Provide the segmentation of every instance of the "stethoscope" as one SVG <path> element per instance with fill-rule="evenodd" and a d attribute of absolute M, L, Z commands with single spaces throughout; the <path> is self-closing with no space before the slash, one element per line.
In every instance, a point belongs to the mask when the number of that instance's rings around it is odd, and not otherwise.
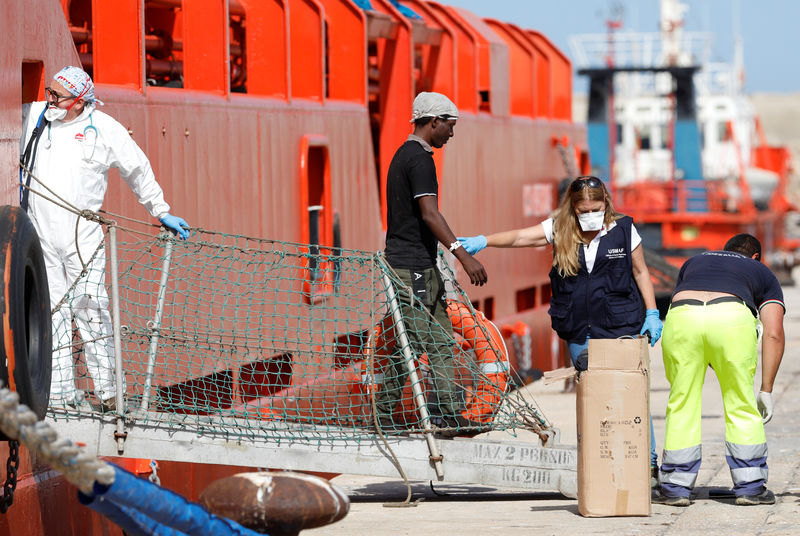
<path fill-rule="evenodd" d="M 99 134 L 98 129 L 93 124 L 93 113 L 89 113 L 90 124 L 85 127 L 83 131 L 82 149 L 83 153 L 83 159 L 87 161 L 91 160 L 93 156 Z M 45 149 L 49 150 L 51 146 L 51 137 L 50 132 L 51 126 L 48 122 L 47 129 L 47 138 L 44 140 L 43 145 Z"/>
<path fill-rule="evenodd" d="M 84 137 L 82 142 L 83 158 L 88 161 L 91 160 L 95 151 L 96 144 L 98 137 L 98 130 L 93 124 L 93 119 L 92 117 L 93 113 L 90 113 L 89 118 L 91 124 L 85 127 L 83 133 Z M 87 148 L 89 148 L 90 138 L 91 134 L 91 146 L 87 156 Z"/>

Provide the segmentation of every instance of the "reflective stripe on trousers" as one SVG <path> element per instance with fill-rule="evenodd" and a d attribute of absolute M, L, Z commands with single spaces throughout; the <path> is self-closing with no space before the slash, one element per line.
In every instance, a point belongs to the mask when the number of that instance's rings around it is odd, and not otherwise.
<path fill-rule="evenodd" d="M 761 492 L 768 478 L 767 455 L 767 447 L 766 443 L 754 445 L 742 445 L 726 442 L 726 460 L 730 468 L 731 475 L 734 485 L 734 492 L 738 495 L 755 495 Z"/>
<path fill-rule="evenodd" d="M 702 452 L 701 444 L 688 448 L 676 450 L 664 450 L 662 456 L 662 462 L 659 473 L 659 481 L 666 496 L 688 496 L 695 485 L 701 462 Z"/>

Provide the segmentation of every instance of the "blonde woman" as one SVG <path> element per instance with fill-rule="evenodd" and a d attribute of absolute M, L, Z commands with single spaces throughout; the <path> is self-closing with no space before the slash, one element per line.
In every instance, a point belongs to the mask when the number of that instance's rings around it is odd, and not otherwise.
<path fill-rule="evenodd" d="M 551 218 L 531 227 L 492 234 L 459 239 L 469 254 L 474 254 L 486 247 L 542 247 L 552 243 L 554 254 L 550 275 L 552 294 L 549 312 L 553 329 L 568 343 L 573 364 L 578 371 L 586 370 L 589 338 L 610 338 L 649 333 L 652 346 L 660 338 L 663 327 L 655 302 L 653 286 L 644 258 L 641 240 L 631 218 L 615 212 L 608 191 L 601 180 L 592 176 L 581 176 L 571 182 L 560 205 Z M 650 465 L 657 467 L 653 436 Z"/>

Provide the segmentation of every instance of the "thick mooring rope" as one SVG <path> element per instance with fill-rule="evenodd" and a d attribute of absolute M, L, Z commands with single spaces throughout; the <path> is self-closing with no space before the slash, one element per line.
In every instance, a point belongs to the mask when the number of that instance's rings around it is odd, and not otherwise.
<path fill-rule="evenodd" d="M 113 468 L 68 439 L 59 439 L 56 430 L 45 422 L 37 421 L 37 417 L 26 405 L 20 404 L 18 394 L 3 387 L 0 391 L 0 430 L 10 438 L 17 439 L 56 470 L 64 475 L 66 479 L 87 494 L 91 494 L 95 481 L 108 486 L 114 482 L 115 473 Z"/>

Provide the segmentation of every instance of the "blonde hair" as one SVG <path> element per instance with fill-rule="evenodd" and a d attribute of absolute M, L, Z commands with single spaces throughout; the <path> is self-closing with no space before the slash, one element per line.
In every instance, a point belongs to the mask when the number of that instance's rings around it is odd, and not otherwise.
<path fill-rule="evenodd" d="M 605 202 L 604 222 L 606 226 L 624 216 L 615 212 L 610 195 L 605 185 L 597 179 L 601 183 L 601 188 L 591 188 L 586 185 L 581 190 L 573 191 L 572 186 L 576 181 L 597 178 L 590 176 L 581 176 L 572 181 L 563 196 L 560 205 L 553 214 L 553 238 L 554 254 L 553 265 L 561 277 L 577 275 L 579 268 L 579 247 L 588 242 L 581 229 L 575 211 L 575 205 L 581 201 L 585 200 Z"/>

